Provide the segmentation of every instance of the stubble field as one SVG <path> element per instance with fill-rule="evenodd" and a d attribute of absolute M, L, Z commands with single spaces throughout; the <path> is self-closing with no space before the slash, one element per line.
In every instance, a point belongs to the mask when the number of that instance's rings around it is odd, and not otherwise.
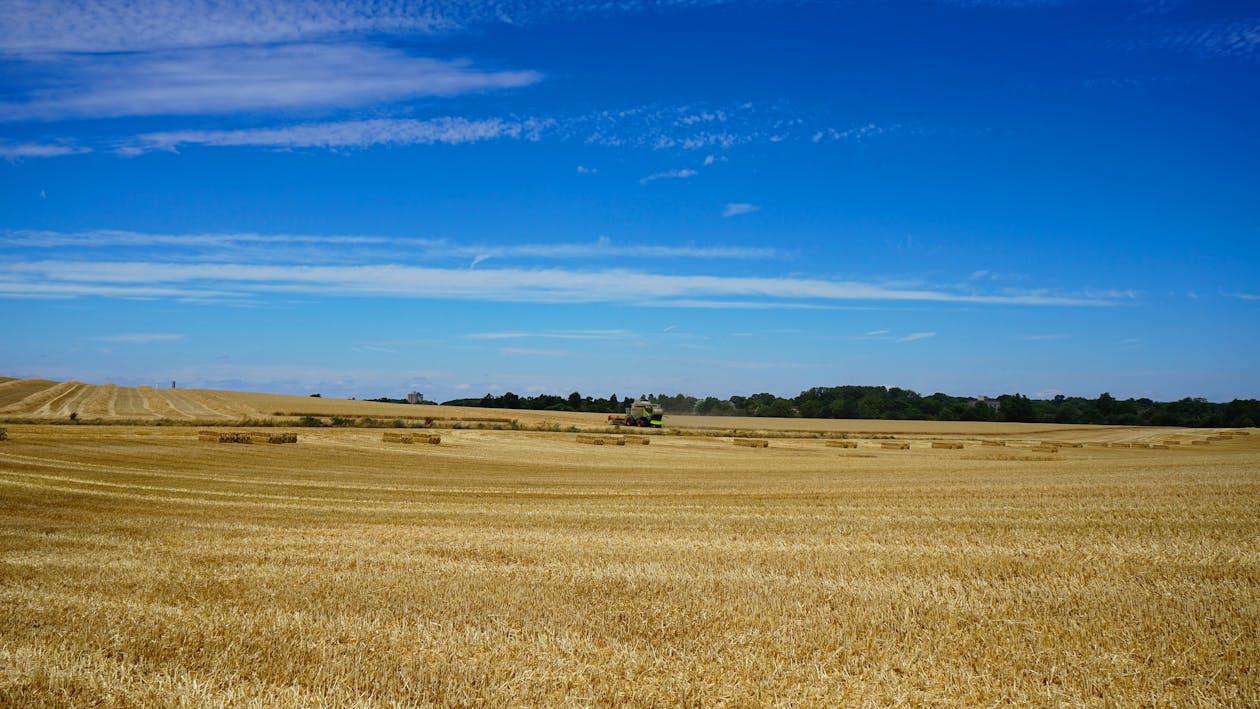
<path fill-rule="evenodd" d="M 854 448 L 835 448 L 816 438 L 772 438 L 768 448 L 738 448 L 726 437 L 655 435 L 649 445 L 588 445 L 570 433 L 444 429 L 440 446 L 383 442 L 380 429 L 300 429 L 297 445 L 234 445 L 200 441 L 190 427 L 10 425 L 0 448 L 0 706 L 339 706 L 558 705 L 837 706 L 1033 704 L 1256 705 L 1260 698 L 1260 434 L 1212 440 L 1201 430 L 1042 431 L 1066 445 L 1055 453 L 1034 452 L 1022 429 L 979 432 L 1008 445 L 981 445 L 977 436 L 947 430 L 935 438 L 963 442 L 961 450 L 932 449 L 927 428 L 905 438 L 909 450 L 885 450 L 886 438 L 853 434 Z M 1099 438 L 1177 441 L 1168 449 L 1066 446 Z"/>

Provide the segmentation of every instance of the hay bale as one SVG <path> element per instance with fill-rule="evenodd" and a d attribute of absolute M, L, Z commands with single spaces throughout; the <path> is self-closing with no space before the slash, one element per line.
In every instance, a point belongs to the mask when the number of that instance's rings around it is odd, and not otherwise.
<path fill-rule="evenodd" d="M 833 447 L 850 449 L 858 447 L 856 441 L 839 440 L 831 440 L 826 442 L 826 446 Z"/>
<path fill-rule="evenodd" d="M 441 443 L 441 435 L 428 435 L 427 438 L 427 443 L 433 445 L 437 445 Z"/>
<path fill-rule="evenodd" d="M 1192 442 L 1191 440 L 1191 445 L 1209 445 L 1209 441 L 1205 440 L 1193 440 Z"/>
<path fill-rule="evenodd" d="M 733 438 L 733 444 L 737 446 L 756 448 L 767 448 L 770 441 L 763 439 Z"/>
<path fill-rule="evenodd" d="M 8 436 L 7 428 L 0 428 L 0 440 L 7 440 Z"/>
<path fill-rule="evenodd" d="M 1181 441 L 1177 440 L 1166 440 L 1162 443 L 1167 447 L 1177 445 L 1181 445 Z"/>
<path fill-rule="evenodd" d="M 585 434 L 579 434 L 576 438 L 577 442 L 594 445 L 605 445 L 606 440 L 604 436 L 600 436 Z"/>
<path fill-rule="evenodd" d="M 949 449 L 953 450 L 960 449 L 964 447 L 961 442 L 949 441 L 933 441 L 931 445 L 932 449 Z"/>
<path fill-rule="evenodd" d="M 981 441 L 981 444 L 985 446 L 993 446 L 1004 447 L 1006 444 L 1006 442 L 1001 440 L 990 440 L 986 439 Z"/>
<path fill-rule="evenodd" d="M 219 442 L 219 433 L 212 431 L 200 431 L 198 434 L 198 440 L 208 442 Z"/>
<path fill-rule="evenodd" d="M 1103 442 L 1091 441 L 1093 442 L 1087 442 L 1084 444 L 1086 447 L 1097 448 L 1103 448 L 1107 447 L 1107 443 Z"/>
<path fill-rule="evenodd" d="M 1031 450 L 1037 452 L 1041 452 L 1054 453 L 1058 452 L 1058 447 L 1054 445 L 1041 444 L 1033 446 Z"/>
<path fill-rule="evenodd" d="M 228 433 L 221 433 L 217 434 L 217 442 L 222 443 L 253 444 L 252 434 L 230 432 Z"/>
<path fill-rule="evenodd" d="M 1156 444 L 1151 444 L 1149 447 L 1153 449 L 1161 449 L 1165 450 L 1169 449 L 1169 445 L 1163 444 L 1158 443 Z"/>
<path fill-rule="evenodd" d="M 410 434 L 405 434 L 393 432 L 385 432 L 382 436 L 382 442 L 388 442 L 410 444 L 414 442 L 414 437 Z"/>
<path fill-rule="evenodd" d="M 270 434 L 268 437 L 268 443 L 275 444 L 297 443 L 297 433 L 281 433 L 279 434 Z"/>
<path fill-rule="evenodd" d="M 1060 447 L 1073 448 L 1082 448 L 1084 443 L 1078 442 L 1060 442 L 1056 444 Z"/>
<path fill-rule="evenodd" d="M 880 446 L 885 449 L 908 450 L 910 447 L 909 443 L 897 441 L 883 441 Z"/>
<path fill-rule="evenodd" d="M 649 445 L 651 441 L 650 437 L 646 436 L 628 436 L 623 439 L 626 443 L 632 444 Z"/>

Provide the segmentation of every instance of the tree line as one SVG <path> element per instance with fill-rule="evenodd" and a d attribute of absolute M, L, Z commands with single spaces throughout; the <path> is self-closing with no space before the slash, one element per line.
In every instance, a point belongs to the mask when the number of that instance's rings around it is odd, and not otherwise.
<path fill-rule="evenodd" d="M 790 399 L 764 393 L 726 398 L 657 394 L 646 397 L 662 406 L 667 414 L 945 421 L 998 421 L 1044 423 L 1176 426 L 1191 427 L 1251 427 L 1260 425 L 1260 400 L 1239 398 L 1227 403 L 1214 403 L 1202 398 L 1189 398 L 1161 403 L 1147 398 L 1118 399 L 1105 392 L 1093 399 L 1060 395 L 1050 399 L 1032 399 L 1019 393 L 990 398 L 958 397 L 940 393 L 924 396 L 905 388 L 874 386 L 813 387 Z M 634 400 L 629 397 L 620 399 L 614 394 L 605 399 L 573 392 L 566 397 L 551 395 L 522 396 L 509 392 L 502 395 L 447 401 L 443 405 L 603 413 L 624 413 Z"/>

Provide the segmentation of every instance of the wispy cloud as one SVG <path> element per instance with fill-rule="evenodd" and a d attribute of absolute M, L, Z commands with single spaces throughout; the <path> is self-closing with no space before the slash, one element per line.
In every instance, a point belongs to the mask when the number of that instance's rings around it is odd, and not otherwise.
<path fill-rule="evenodd" d="M 89 148 L 63 143 L 17 143 L 6 141 L 0 141 L 0 158 L 14 161 L 26 158 L 48 158 L 92 152 Z"/>
<path fill-rule="evenodd" d="M 224 0 L 220 2 L 173 0 L 93 0 L 86 2 L 71 0 L 11 0 L 0 18 L 0 49 L 8 53 L 41 54 L 56 52 L 132 52 L 159 49 L 277 43 L 355 32 L 426 32 L 451 28 L 452 21 L 438 16 L 429 4 L 410 6 L 388 6 L 366 0 L 323 1 L 296 3 L 261 3 L 248 0 Z"/>
<path fill-rule="evenodd" d="M 1112 300 L 1068 295 L 959 293 L 938 289 L 893 287 L 870 283 L 786 277 L 734 277 L 710 275 L 676 275 L 627 270 L 503 269 L 451 269 L 395 265 L 337 266 L 255 265 L 216 263 L 97 262 L 52 260 L 0 263 L 0 295 L 11 297 L 91 296 L 212 298 L 209 294 L 256 295 L 283 293 L 325 297 L 360 297 L 377 296 L 436 299 L 564 303 L 622 302 L 624 291 L 645 294 L 638 304 L 680 306 L 681 302 L 768 305 L 772 307 L 823 307 L 849 301 L 908 302 L 1044 306 L 1112 305 Z M 914 333 L 906 340 L 926 338 L 932 333 Z M 608 283 L 618 283 L 618 289 L 608 289 Z"/>
<path fill-rule="evenodd" d="M 698 171 L 688 168 L 659 172 L 644 177 L 639 180 L 640 184 L 646 184 L 657 180 L 666 179 L 684 179 L 696 176 Z"/>
<path fill-rule="evenodd" d="M 465 336 L 469 339 L 482 340 L 500 340 L 533 338 L 544 339 L 575 340 L 622 340 L 635 338 L 635 334 L 625 330 L 617 330 L 550 330 L 533 332 L 529 331 L 511 331 L 472 333 Z"/>
<path fill-rule="evenodd" d="M 541 80 L 541 75 L 532 71 L 492 71 L 475 69 L 468 61 L 447 61 L 415 56 L 398 49 L 356 44 L 299 44 L 278 46 L 242 47 L 96 55 L 43 55 L 25 60 L 29 76 L 46 79 L 43 85 L 0 104 L 0 120 L 94 118 L 139 115 L 210 114 L 375 105 L 428 96 L 451 96 L 470 92 L 526 86 Z"/>
<path fill-rule="evenodd" d="M 393 243 L 399 240 L 379 236 L 262 234 L 251 232 L 213 233 L 196 232 L 180 234 L 151 233 L 122 230 L 99 229 L 74 232 L 63 232 L 44 230 L 0 230 L 0 247 L 45 248 L 74 247 L 80 248 L 148 247 L 152 246 L 187 247 L 209 246 L 218 247 L 233 247 L 243 244 L 255 243 L 264 245 L 319 244 L 343 246 L 352 245 Z M 421 245 L 434 246 L 444 242 L 432 240 L 420 240 Z"/>
<path fill-rule="evenodd" d="M 186 339 L 186 335 L 173 333 L 128 333 L 97 337 L 96 340 L 102 342 L 137 344 L 146 344 L 181 341 Z"/>
<path fill-rule="evenodd" d="M 257 263 L 300 259 L 306 263 L 331 263 L 378 262 L 386 258 L 395 263 L 413 261 L 470 260 L 473 267 L 492 259 L 566 260 L 691 259 L 765 260 L 781 256 L 774 248 L 713 245 L 663 245 L 619 243 L 605 237 L 589 242 L 578 242 L 500 246 L 453 243 L 442 239 L 364 235 L 259 234 L 250 232 L 167 234 L 102 229 L 77 232 L 61 232 L 42 230 L 0 230 L 0 252 L 6 249 L 89 250 L 96 252 L 114 251 L 110 255 L 117 259 L 119 253 L 143 253 L 147 248 L 162 247 L 170 260 L 241 259 L 244 253 Z"/>
<path fill-rule="evenodd" d="M 550 349 L 533 348 L 508 347 L 498 349 L 499 354 L 506 356 L 547 357 L 567 357 L 576 356 L 574 351 Z"/>
<path fill-rule="evenodd" d="M 1205 24 L 1189 27 L 1165 36 L 1160 44 L 1176 49 L 1214 56 L 1230 56 L 1251 59 L 1260 59 L 1260 18 L 1252 17 L 1235 21 Z"/>
<path fill-rule="evenodd" d="M 299 3 L 275 3 L 250 0 L 88 0 L 9 0 L 0 16 L 0 51 L 13 53 L 82 52 L 124 52 L 152 49 L 278 43 L 351 34 L 399 34 L 448 33 L 490 24 L 530 24 L 551 18 L 617 14 L 673 5 L 720 4 L 726 0 L 623 0 L 614 4 L 599 0 L 576 0 L 561 3 L 514 0 L 397 3 L 372 0 L 309 0 Z"/>
<path fill-rule="evenodd" d="M 817 131 L 811 136 L 811 140 L 816 143 L 827 141 L 860 141 L 883 135 L 897 129 L 897 126 L 880 126 L 873 123 L 869 123 L 864 125 L 843 129 L 829 127 Z"/>
<path fill-rule="evenodd" d="M 1222 292 L 1223 296 L 1246 301 L 1260 301 L 1260 294 L 1249 293 L 1245 292 Z"/>
<path fill-rule="evenodd" d="M 759 210 L 759 206 L 748 203 L 729 203 L 723 208 L 722 216 L 726 218 L 753 213 Z"/>
<path fill-rule="evenodd" d="M 1042 341 L 1050 341 L 1068 339 L 1069 336 L 1065 334 L 1049 333 L 1044 334 L 1034 334 L 1014 336 L 1012 339 L 1019 341 L 1037 342 Z"/>
<path fill-rule="evenodd" d="M 779 255 L 775 249 L 758 247 L 702 246 L 670 246 L 616 243 L 604 236 L 594 242 L 550 244 L 523 244 L 508 246 L 464 246 L 452 245 L 440 250 L 447 256 L 473 259 L 472 265 L 476 266 L 491 259 L 522 258 L 565 259 L 633 258 L 673 259 L 678 258 L 715 259 L 756 259 L 773 258 Z"/>
<path fill-rule="evenodd" d="M 936 332 L 917 332 L 899 338 L 895 341 L 902 343 L 911 342 L 931 338 L 936 336 Z"/>
<path fill-rule="evenodd" d="M 519 139 L 538 140 L 547 122 L 531 119 L 517 121 L 497 119 L 472 120 L 455 117 L 444 117 L 426 120 L 398 119 L 382 119 L 304 124 L 275 128 L 210 131 L 175 131 L 144 134 L 131 139 L 118 149 L 123 154 L 136 154 L 153 150 L 173 150 L 185 145 L 224 147 L 246 146 L 285 149 L 302 148 L 362 148 L 380 145 L 462 144 L 499 139 Z"/>
<path fill-rule="evenodd" d="M 78 144 L 52 141 L 15 145 L 9 152 L 41 157 L 103 150 L 131 156 L 155 150 L 178 150 L 181 146 L 246 147 L 269 149 L 350 149 L 384 146 L 456 145 L 496 140 L 579 142 L 630 149 L 651 150 L 670 149 L 683 153 L 705 145 L 722 149 L 751 143 L 807 142 L 824 131 L 806 128 L 807 120 L 783 112 L 792 110 L 781 105 L 766 110 L 738 107 L 731 109 L 727 138 L 716 142 L 692 132 L 694 126 L 676 120 L 694 108 L 683 107 L 606 111 L 574 116 L 436 116 L 422 119 L 388 117 L 348 120 L 313 120 L 230 129 L 188 129 L 153 131 L 136 135 L 81 138 Z M 31 94 L 24 100 L 0 102 L 0 121 L 39 114 L 50 119 L 69 111 L 116 113 L 155 111 L 158 103 L 185 103 L 186 112 L 209 113 L 230 111 L 252 113 L 263 117 L 286 100 L 284 91 L 261 87 L 254 93 L 249 81 L 241 81 L 246 92 L 238 95 L 236 83 L 220 76 L 227 99 L 221 103 L 211 92 L 201 92 L 190 84 L 168 95 L 155 84 L 150 87 L 158 97 L 144 108 L 141 100 L 124 99 L 123 93 L 145 91 L 140 85 L 158 80 L 149 78 L 125 85 L 118 93 L 94 93 L 90 86 L 71 96 L 63 104 L 58 93 Z M 329 107 L 351 107 L 357 91 L 376 114 L 389 112 L 390 91 L 371 93 L 372 81 L 338 88 L 340 80 L 313 79 L 308 91 L 298 88 L 289 95 L 310 110 L 326 99 Z M 502 79 L 529 78 L 517 72 L 481 72 L 447 62 L 447 68 L 464 72 L 465 78 L 478 76 Z M 641 181 L 695 176 L 696 168 L 683 168 L 647 176 Z M 397 67 L 405 76 L 396 78 L 386 66 L 384 84 L 412 81 L 414 89 L 423 77 L 406 74 L 408 66 Z M 729 161 L 728 155 L 708 153 L 699 164 L 709 167 Z M 303 83 L 303 75 L 285 76 L 276 81 Z M 579 165 L 578 174 L 597 174 L 595 167 Z M 196 106 L 197 96 L 207 100 L 205 106 Z M 403 61 L 432 62 L 418 58 Z"/>

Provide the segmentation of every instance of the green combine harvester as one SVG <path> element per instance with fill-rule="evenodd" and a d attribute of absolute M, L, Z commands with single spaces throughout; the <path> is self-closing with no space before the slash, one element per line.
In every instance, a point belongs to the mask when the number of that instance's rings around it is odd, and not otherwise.
<path fill-rule="evenodd" d="M 613 425 L 642 427 L 661 428 L 663 419 L 663 407 L 641 398 L 628 407 L 625 415 L 608 415 L 608 422 Z"/>

